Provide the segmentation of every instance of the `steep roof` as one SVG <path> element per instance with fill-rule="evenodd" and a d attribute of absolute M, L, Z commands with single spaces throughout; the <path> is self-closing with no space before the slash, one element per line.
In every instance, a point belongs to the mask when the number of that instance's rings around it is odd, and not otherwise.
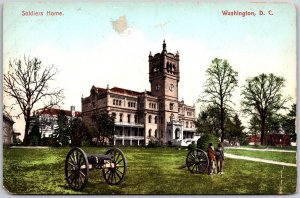
<path fill-rule="evenodd" d="M 131 95 L 132 96 L 138 96 L 142 94 L 141 92 L 134 91 L 122 88 L 116 87 L 113 87 L 113 88 L 109 90 L 116 93 Z"/>
<path fill-rule="evenodd" d="M 66 110 L 53 108 L 48 108 L 44 109 L 40 109 L 35 111 L 36 114 L 39 115 L 58 115 L 62 110 L 66 115 L 67 116 L 71 116 L 71 112 L 70 110 Z M 79 117 L 81 116 L 81 112 L 77 111 L 75 111 L 75 117 Z"/>

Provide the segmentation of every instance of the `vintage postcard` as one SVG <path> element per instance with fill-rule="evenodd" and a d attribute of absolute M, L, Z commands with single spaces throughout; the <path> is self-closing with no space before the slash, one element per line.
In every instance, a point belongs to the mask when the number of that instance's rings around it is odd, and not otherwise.
<path fill-rule="evenodd" d="M 3 3 L 3 184 L 5 193 L 16 195 L 65 195 L 69 194 L 90 195 L 288 195 L 297 193 L 296 78 L 296 6 L 289 2 L 263 3 L 226 3 L 194 1 L 182 2 L 158 1 L 148 2 L 128 1 L 124 2 L 92 1 L 56 2 L 50 1 L 28 2 L 9 2 Z"/>

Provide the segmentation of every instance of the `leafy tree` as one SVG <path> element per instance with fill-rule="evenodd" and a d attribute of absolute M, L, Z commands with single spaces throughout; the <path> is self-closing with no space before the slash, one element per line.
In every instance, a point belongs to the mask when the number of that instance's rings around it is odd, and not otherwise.
<path fill-rule="evenodd" d="M 286 133 L 287 134 L 291 135 L 295 135 L 296 131 L 295 127 L 296 117 L 296 104 L 293 104 L 291 107 L 291 108 L 288 114 L 287 115 L 283 117 L 282 123 L 282 127 Z"/>
<path fill-rule="evenodd" d="M 43 103 L 44 108 L 52 107 L 59 104 L 63 98 L 63 89 L 50 89 L 49 83 L 54 80 L 54 78 L 58 71 L 56 70 L 54 66 L 47 66 L 43 65 L 41 61 L 37 58 L 30 59 L 24 56 L 24 61 L 21 61 L 21 59 L 16 59 L 13 61 L 9 61 L 9 67 L 7 73 L 4 74 L 4 84 L 3 88 L 5 93 L 10 97 L 14 99 L 15 103 L 12 105 L 16 105 L 20 108 L 21 112 L 18 116 L 23 114 L 25 122 L 25 130 L 23 144 L 28 145 L 29 143 L 29 139 L 30 119 L 31 113 L 35 105 L 39 103 Z"/>
<path fill-rule="evenodd" d="M 70 130 L 71 144 L 73 146 L 80 146 L 82 145 L 82 141 L 85 136 L 87 136 L 88 132 L 88 128 L 85 125 L 81 118 L 74 118 L 71 122 Z"/>
<path fill-rule="evenodd" d="M 97 138 L 97 142 L 101 143 L 100 144 L 100 145 L 104 145 L 108 142 L 112 142 L 114 137 L 115 121 L 115 115 L 110 115 L 107 113 L 100 113 L 102 114 L 94 115 L 92 119 L 96 121 L 96 131 L 93 132 L 96 134 L 94 134 Z"/>
<path fill-rule="evenodd" d="M 33 117 L 32 119 L 33 123 L 31 127 L 30 133 L 29 134 L 29 138 L 30 144 L 35 146 L 40 145 L 41 141 L 41 135 L 38 120 L 37 122 L 38 118 L 39 117 Z"/>
<path fill-rule="evenodd" d="M 244 132 L 245 127 L 242 124 L 242 123 L 237 114 L 236 113 L 232 120 L 228 117 L 227 119 L 226 117 L 225 127 L 226 135 L 225 133 L 226 140 L 227 138 L 229 142 L 235 144 L 233 143 L 239 142 L 241 143 L 245 141 L 246 135 Z"/>
<path fill-rule="evenodd" d="M 218 107 L 220 113 L 219 115 L 221 135 L 221 142 L 223 142 L 225 134 L 225 130 L 224 125 L 226 115 L 225 114 L 226 110 L 232 109 L 231 108 L 228 103 L 232 103 L 231 98 L 235 87 L 237 86 L 238 80 L 237 81 L 238 72 L 234 71 L 231 65 L 225 60 L 216 58 L 212 60 L 212 62 L 206 72 L 207 77 L 208 77 L 204 86 L 205 87 L 204 94 L 204 98 L 202 101 L 210 103 Z"/>
<path fill-rule="evenodd" d="M 55 139 L 63 146 L 67 146 L 69 144 L 70 136 L 70 130 L 69 121 L 67 117 L 65 112 L 64 111 L 60 111 L 58 115 L 57 124 L 58 124 L 58 128 L 56 129 L 55 130 L 53 134 L 52 134 L 54 139 Z"/>
<path fill-rule="evenodd" d="M 243 112 L 250 115 L 257 117 L 260 126 L 261 138 L 261 143 L 263 146 L 266 132 L 267 132 L 267 118 L 273 113 L 279 110 L 284 108 L 284 104 L 286 103 L 288 99 L 283 97 L 281 92 L 285 82 L 284 78 L 276 76 L 273 74 L 265 75 L 267 74 L 261 74 L 257 76 L 246 80 L 246 84 L 243 87 L 242 92 L 243 98 L 241 103 L 243 108 Z"/>
<path fill-rule="evenodd" d="M 219 113 L 220 115 L 219 109 L 210 105 L 205 109 L 200 112 L 197 119 L 196 124 L 197 129 L 200 134 L 212 133 L 218 136 L 220 135 L 218 133 L 220 129 Z"/>

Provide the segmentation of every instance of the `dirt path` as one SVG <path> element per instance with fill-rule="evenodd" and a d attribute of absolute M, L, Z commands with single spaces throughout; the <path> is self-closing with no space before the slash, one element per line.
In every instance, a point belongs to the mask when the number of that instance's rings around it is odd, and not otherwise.
<path fill-rule="evenodd" d="M 258 158 L 243 156 L 231 154 L 225 153 L 225 157 L 233 159 L 237 159 L 244 160 L 260 162 L 279 165 L 286 166 L 298 167 L 297 166 L 297 164 L 288 163 L 275 161 L 271 160 L 267 160 Z"/>

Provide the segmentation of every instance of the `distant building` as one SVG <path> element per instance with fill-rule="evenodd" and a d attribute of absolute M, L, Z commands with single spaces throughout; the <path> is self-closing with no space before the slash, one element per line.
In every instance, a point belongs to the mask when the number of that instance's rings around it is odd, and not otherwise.
<path fill-rule="evenodd" d="M 58 127 L 57 120 L 58 120 L 58 116 L 60 112 L 64 112 L 69 120 L 73 117 L 73 118 L 77 117 L 81 117 L 81 112 L 77 111 L 75 111 L 75 106 L 71 106 L 71 110 L 66 110 L 51 108 L 41 109 L 34 111 L 33 116 L 37 118 L 37 120 L 35 119 L 34 118 L 31 124 L 31 128 L 34 124 L 38 124 L 39 125 L 39 129 L 42 137 L 50 137 Z"/>
<path fill-rule="evenodd" d="M 153 56 L 150 51 L 149 58 L 149 79 L 151 90 L 139 92 L 117 87 L 109 88 L 110 87 L 103 88 L 92 86 L 88 97 L 81 99 L 82 107 L 82 116 L 83 120 L 87 126 L 91 126 L 95 125 L 93 115 L 100 113 L 107 113 L 116 115 L 115 125 L 116 123 L 114 142 L 115 145 L 141 145 L 148 144 L 149 140 L 154 140 L 164 144 L 184 145 L 184 141 L 191 140 L 196 140 L 195 115 L 195 107 L 186 105 L 183 100 L 178 101 L 178 84 L 180 79 L 179 64 L 179 53 L 174 54 L 167 52 L 166 44 L 164 41 L 162 52 L 157 53 Z"/>
<path fill-rule="evenodd" d="M 3 112 L 3 145 L 8 145 L 15 144 L 17 141 L 17 137 L 20 136 L 20 133 L 15 132 L 13 128 L 14 123 L 15 123 L 11 117 L 11 116 L 7 114 L 9 113 Z"/>

